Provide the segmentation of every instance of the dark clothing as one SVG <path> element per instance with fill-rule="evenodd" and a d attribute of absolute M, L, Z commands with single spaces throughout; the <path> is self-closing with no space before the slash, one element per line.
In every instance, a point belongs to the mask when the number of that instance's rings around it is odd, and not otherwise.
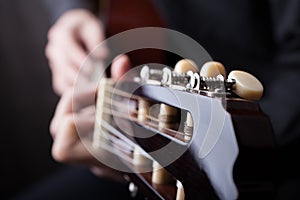
<path fill-rule="evenodd" d="M 100 179 L 93 175 L 89 170 L 85 168 L 75 167 L 68 167 L 56 174 L 54 174 L 48 179 L 37 183 L 33 188 L 35 189 L 29 189 L 23 193 L 19 196 L 14 198 L 14 200 L 66 200 L 70 199 L 75 200 L 82 200 L 86 199 L 91 200 L 96 200 L 103 199 L 108 200 L 123 199 L 125 200 L 132 199 L 129 192 L 127 184 L 123 184 L 104 179 Z"/>
<path fill-rule="evenodd" d="M 93 0 L 44 0 L 45 5 L 48 9 L 48 10 L 50 17 L 51 22 L 54 23 L 65 11 L 78 8 L 84 8 L 92 11 L 96 11 L 97 9 L 97 5 L 98 5 L 97 1 Z"/>

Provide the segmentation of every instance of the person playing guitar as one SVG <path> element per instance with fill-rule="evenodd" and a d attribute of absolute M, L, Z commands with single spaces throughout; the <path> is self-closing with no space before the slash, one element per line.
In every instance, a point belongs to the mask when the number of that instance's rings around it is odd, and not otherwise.
<path fill-rule="evenodd" d="M 293 143 L 299 140 L 297 120 L 291 120 L 292 116 L 297 116 L 300 107 L 299 103 L 285 97 L 299 91 L 298 85 L 293 84 L 299 75 L 297 66 L 300 62 L 299 58 L 300 34 L 297 30 L 299 19 L 297 12 L 300 6 L 298 1 L 291 0 L 284 2 L 282 6 L 274 2 L 268 4 L 261 2 L 252 2 L 248 1 L 238 4 L 232 1 L 226 3 L 199 1 L 173 2 L 165 1 L 161 3 L 155 1 L 157 7 L 148 8 L 153 3 L 149 1 L 133 1 L 129 3 L 125 1 L 112 1 L 111 8 L 115 9 L 120 5 L 118 13 L 128 8 L 130 16 L 128 29 L 143 26 L 165 26 L 183 31 L 203 44 L 214 59 L 223 61 L 228 66 L 243 65 L 261 79 L 268 91 L 261 104 L 270 116 L 277 136 L 277 143 L 282 145 Z M 116 27 L 109 27 L 117 21 L 129 15 L 115 14 L 104 23 L 88 9 L 89 3 L 83 1 L 79 8 L 66 11 L 55 23 L 49 32 L 46 53 L 53 76 L 53 88 L 61 98 L 54 115 L 50 128 L 53 139 L 52 155 L 57 161 L 85 165 L 90 167 L 94 173 L 101 177 L 106 176 L 122 182 L 124 177 L 118 172 L 97 162 L 84 147 L 79 138 L 73 115 L 82 120 L 82 126 L 93 124 L 95 108 L 92 102 L 84 102 L 87 96 L 95 96 L 95 88 L 86 87 L 85 91 L 74 96 L 72 92 L 77 74 L 84 60 L 91 51 L 108 36 L 113 35 L 124 30 L 125 25 L 120 24 Z M 132 55 L 121 55 L 115 58 L 111 66 L 111 77 L 116 80 L 122 76 L 131 66 L 141 62 L 130 57 Z M 109 54 L 108 49 L 104 48 L 97 48 L 93 53 L 97 60 L 105 59 Z M 146 11 L 141 13 L 147 15 L 146 24 L 131 25 L 140 17 L 135 13 L 140 13 L 142 7 Z M 283 117 L 273 110 L 274 106 L 279 109 L 283 101 L 289 108 L 282 112 Z M 278 95 L 278 90 L 271 88 L 277 85 L 289 85 L 285 89 L 283 96 Z M 285 139 L 286 129 L 290 132 L 292 140 Z M 286 124 L 290 124 L 292 128 L 288 128 Z M 271 69 L 271 63 L 275 69 Z M 290 162 L 288 159 L 283 162 Z M 152 12 L 156 14 L 148 14 Z"/>

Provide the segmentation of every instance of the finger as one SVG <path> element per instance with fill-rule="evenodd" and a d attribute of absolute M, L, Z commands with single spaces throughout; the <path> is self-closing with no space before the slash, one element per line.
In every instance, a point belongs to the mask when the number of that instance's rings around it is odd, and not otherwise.
<path fill-rule="evenodd" d="M 88 55 L 80 41 L 73 37 L 69 37 L 69 38 L 64 39 L 64 41 L 56 41 L 58 42 L 62 42 L 58 45 L 57 46 L 61 48 L 62 54 L 68 62 L 72 63 L 74 67 L 79 70 L 82 65 L 86 59 Z"/>
<path fill-rule="evenodd" d="M 86 85 L 84 86 L 81 85 L 82 88 L 75 87 L 73 95 L 72 108 L 73 112 L 75 113 L 79 112 L 83 109 L 92 105 L 95 106 L 96 92 L 96 88 L 97 90 L 96 84 L 85 82 Z"/>
<path fill-rule="evenodd" d="M 65 70 L 64 73 L 68 73 L 68 76 L 60 75 L 52 76 L 52 83 L 54 92 L 60 96 L 63 95 L 64 92 L 68 90 L 72 90 L 74 83 L 74 77 L 76 77 L 76 73 L 73 71 L 71 69 L 69 73 L 68 71 L 70 70 Z M 71 75 L 73 74 L 74 76 Z"/>
<path fill-rule="evenodd" d="M 56 44 L 53 42 L 47 44 L 45 53 L 48 60 L 51 64 L 50 68 L 53 69 L 61 70 L 62 73 L 65 69 L 73 69 L 77 74 L 78 70 L 78 67 L 75 66 L 74 62 L 69 54 L 70 53 L 63 49 L 66 48 L 61 44 Z"/>
<path fill-rule="evenodd" d="M 90 163 L 93 159 L 89 152 L 86 150 L 84 146 L 80 140 L 78 136 L 76 127 L 72 115 L 69 115 L 64 117 L 60 124 L 61 125 L 59 130 L 54 141 L 54 143 L 52 147 L 52 155 L 54 159 L 60 162 L 71 162 L 75 163 L 86 164 Z"/>
<path fill-rule="evenodd" d="M 54 143 L 52 149 L 52 154 L 54 158 L 58 161 L 63 162 L 71 162 L 82 163 L 82 164 L 91 162 L 91 156 L 84 147 L 80 139 L 79 134 L 83 137 L 89 137 L 92 132 L 94 116 L 94 108 L 85 108 L 82 112 L 78 113 L 72 113 L 72 91 L 67 91 L 60 100 L 56 110 L 55 115 L 52 121 L 51 126 L 51 133 L 54 138 Z"/>
<path fill-rule="evenodd" d="M 81 69 L 80 68 L 80 73 L 78 67 L 75 67 L 76 64 L 72 63 L 72 58 L 71 60 L 68 56 L 59 45 L 54 45 L 53 43 L 49 43 L 47 46 L 46 50 L 46 54 L 49 60 L 49 65 L 52 72 L 53 83 L 54 91 L 60 95 L 61 95 L 64 90 L 70 87 L 73 87 L 75 80 L 78 81 L 88 81 L 90 78 L 90 76 L 91 72 L 87 69 L 89 69 L 89 65 L 93 65 L 89 62 L 85 62 Z"/>
<path fill-rule="evenodd" d="M 71 28 L 69 29 L 61 25 L 57 25 L 49 31 L 48 36 L 48 42 L 46 50 L 46 55 L 50 61 L 55 60 L 57 56 L 57 52 L 55 55 L 51 56 L 52 53 L 53 55 L 56 51 L 60 54 L 60 58 L 66 60 L 70 63 L 74 64 L 74 65 L 78 70 L 84 60 L 87 56 L 87 54 L 80 40 L 78 39 L 77 34 L 77 30 Z"/>
<path fill-rule="evenodd" d="M 114 80 L 116 80 L 118 79 L 130 69 L 131 64 L 128 56 L 126 55 L 121 55 L 117 57 L 113 60 L 113 62 L 111 68 L 111 75 Z"/>
<path fill-rule="evenodd" d="M 92 135 L 94 127 L 95 115 L 95 108 L 94 106 L 90 106 L 83 109 L 78 113 L 74 114 L 74 119 L 78 134 L 81 139 L 89 140 L 92 141 Z"/>
<path fill-rule="evenodd" d="M 99 20 L 95 18 L 91 18 L 88 23 L 83 26 L 78 32 L 78 35 L 80 39 L 86 48 L 89 53 L 93 53 L 90 55 L 98 59 L 102 59 L 106 57 L 108 53 L 108 51 L 105 44 L 103 43 L 102 43 L 105 37 L 104 34 L 104 30 L 102 25 Z"/>
<path fill-rule="evenodd" d="M 60 78 L 65 78 L 64 82 L 68 82 L 73 84 L 74 81 L 76 77 L 82 79 L 82 78 L 86 80 L 91 80 L 91 77 L 95 71 L 96 70 L 96 72 L 102 69 L 96 69 L 94 68 L 99 66 L 95 64 L 95 59 L 87 59 L 86 57 L 83 63 L 82 62 L 80 67 L 77 67 L 79 63 L 75 63 L 81 61 L 74 61 L 74 60 L 66 50 L 63 49 L 66 47 L 61 47 L 62 44 L 57 44 L 49 43 L 46 48 L 46 54 L 49 60 L 49 63 L 51 63 L 50 67 L 52 71 L 56 70 L 57 72 L 53 74 L 53 78 L 60 80 Z M 58 88 L 59 88 L 65 85 L 60 85 L 63 81 L 59 81 L 58 85 L 57 83 Z M 100 63 L 100 60 L 96 62 Z"/>
<path fill-rule="evenodd" d="M 67 115 L 73 115 L 73 111 L 74 113 L 78 112 L 84 108 L 94 104 L 95 100 L 95 88 L 89 87 L 88 87 L 84 90 L 76 91 L 76 92 L 72 90 L 68 90 L 64 93 L 59 102 L 56 108 L 54 116 L 50 125 L 50 131 L 53 137 L 55 137 L 56 133 L 58 132 L 60 121 Z"/>
<path fill-rule="evenodd" d="M 72 94 L 71 90 L 67 91 L 66 91 L 60 99 L 56 108 L 53 119 L 52 120 L 50 126 L 50 132 L 53 138 L 55 138 L 59 129 L 59 124 L 64 117 L 70 114 L 71 114 L 72 106 Z"/>
<path fill-rule="evenodd" d="M 51 67 L 52 75 L 52 86 L 55 93 L 61 96 L 64 92 L 65 91 L 72 88 L 74 84 L 75 78 L 77 74 L 77 72 L 70 67 L 67 66 L 62 64 L 60 65 L 50 63 L 49 66 L 53 66 Z M 56 65 L 56 67 L 55 67 L 52 65 Z"/>

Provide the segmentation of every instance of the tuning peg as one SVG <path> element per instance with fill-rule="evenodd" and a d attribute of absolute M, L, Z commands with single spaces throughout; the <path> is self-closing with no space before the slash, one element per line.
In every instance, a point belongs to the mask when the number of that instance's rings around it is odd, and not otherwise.
<path fill-rule="evenodd" d="M 206 62 L 202 67 L 200 71 L 200 76 L 207 77 L 216 77 L 221 74 L 224 77 L 226 77 L 226 71 L 224 66 L 220 62 L 210 61 L 211 62 Z"/>
<path fill-rule="evenodd" d="M 176 183 L 177 189 L 176 200 L 184 200 L 185 198 L 184 190 L 183 186 L 181 182 L 177 180 Z"/>
<path fill-rule="evenodd" d="M 237 94 L 239 96 L 245 99 L 252 100 L 258 100 L 262 97 L 263 93 L 263 87 L 260 81 L 255 77 L 251 74 L 243 71 L 235 70 L 233 71 L 231 71 L 228 76 L 228 79 L 234 79 L 235 81 L 235 83 L 233 87 L 233 92 Z"/>
<path fill-rule="evenodd" d="M 199 70 L 196 64 L 191 60 L 187 59 L 183 59 L 183 60 L 178 61 L 174 68 L 174 71 L 178 73 L 187 73 L 192 71 L 192 73 L 197 73 L 198 75 Z M 185 135 L 184 136 L 184 140 L 185 142 L 189 142 L 190 141 L 192 136 L 193 122 L 191 114 L 188 112 L 187 111 L 186 122 L 185 120 L 184 131 Z M 199 79 L 200 81 L 200 78 Z"/>
<path fill-rule="evenodd" d="M 152 183 L 157 184 L 167 184 L 173 182 L 174 180 L 173 176 L 157 162 L 155 161 L 153 161 L 153 168 L 152 179 Z"/>
<path fill-rule="evenodd" d="M 188 59 L 183 59 L 179 61 L 178 61 L 175 66 L 174 69 L 175 72 L 178 73 L 185 73 L 189 71 L 191 71 L 195 73 L 199 71 L 199 70 L 196 64 L 192 60 Z"/>

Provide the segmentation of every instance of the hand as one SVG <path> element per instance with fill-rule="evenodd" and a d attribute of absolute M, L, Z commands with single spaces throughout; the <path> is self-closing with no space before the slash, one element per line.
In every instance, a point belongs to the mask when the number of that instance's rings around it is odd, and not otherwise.
<path fill-rule="evenodd" d="M 52 81 L 54 90 L 58 95 L 62 95 L 64 91 L 72 87 L 78 72 L 89 52 L 91 52 L 100 42 L 104 40 L 104 35 L 103 26 L 99 19 L 89 11 L 84 9 L 75 9 L 68 11 L 62 15 L 49 31 L 48 34 L 48 41 L 45 52 L 49 62 L 50 68 L 52 72 Z M 93 54 L 98 59 L 104 59 L 108 51 L 105 48 L 96 48 Z"/>
<path fill-rule="evenodd" d="M 103 175 L 107 175 L 111 178 L 117 179 L 118 177 L 116 171 L 103 165 L 92 156 L 84 146 L 81 139 L 86 134 L 92 133 L 95 114 L 95 87 L 92 85 L 85 85 L 85 89 L 75 93 L 74 94 L 72 89 L 65 91 L 56 109 L 55 114 L 50 126 L 50 131 L 53 138 L 52 154 L 55 160 L 62 162 L 72 163 L 90 166 L 96 174 L 103 176 Z M 124 55 L 118 57 L 113 61 L 111 69 L 112 79 L 118 79 L 129 69 L 130 65 L 129 58 Z M 80 138 L 77 131 L 80 131 Z M 74 119 L 76 119 L 76 124 L 74 120 Z"/>

